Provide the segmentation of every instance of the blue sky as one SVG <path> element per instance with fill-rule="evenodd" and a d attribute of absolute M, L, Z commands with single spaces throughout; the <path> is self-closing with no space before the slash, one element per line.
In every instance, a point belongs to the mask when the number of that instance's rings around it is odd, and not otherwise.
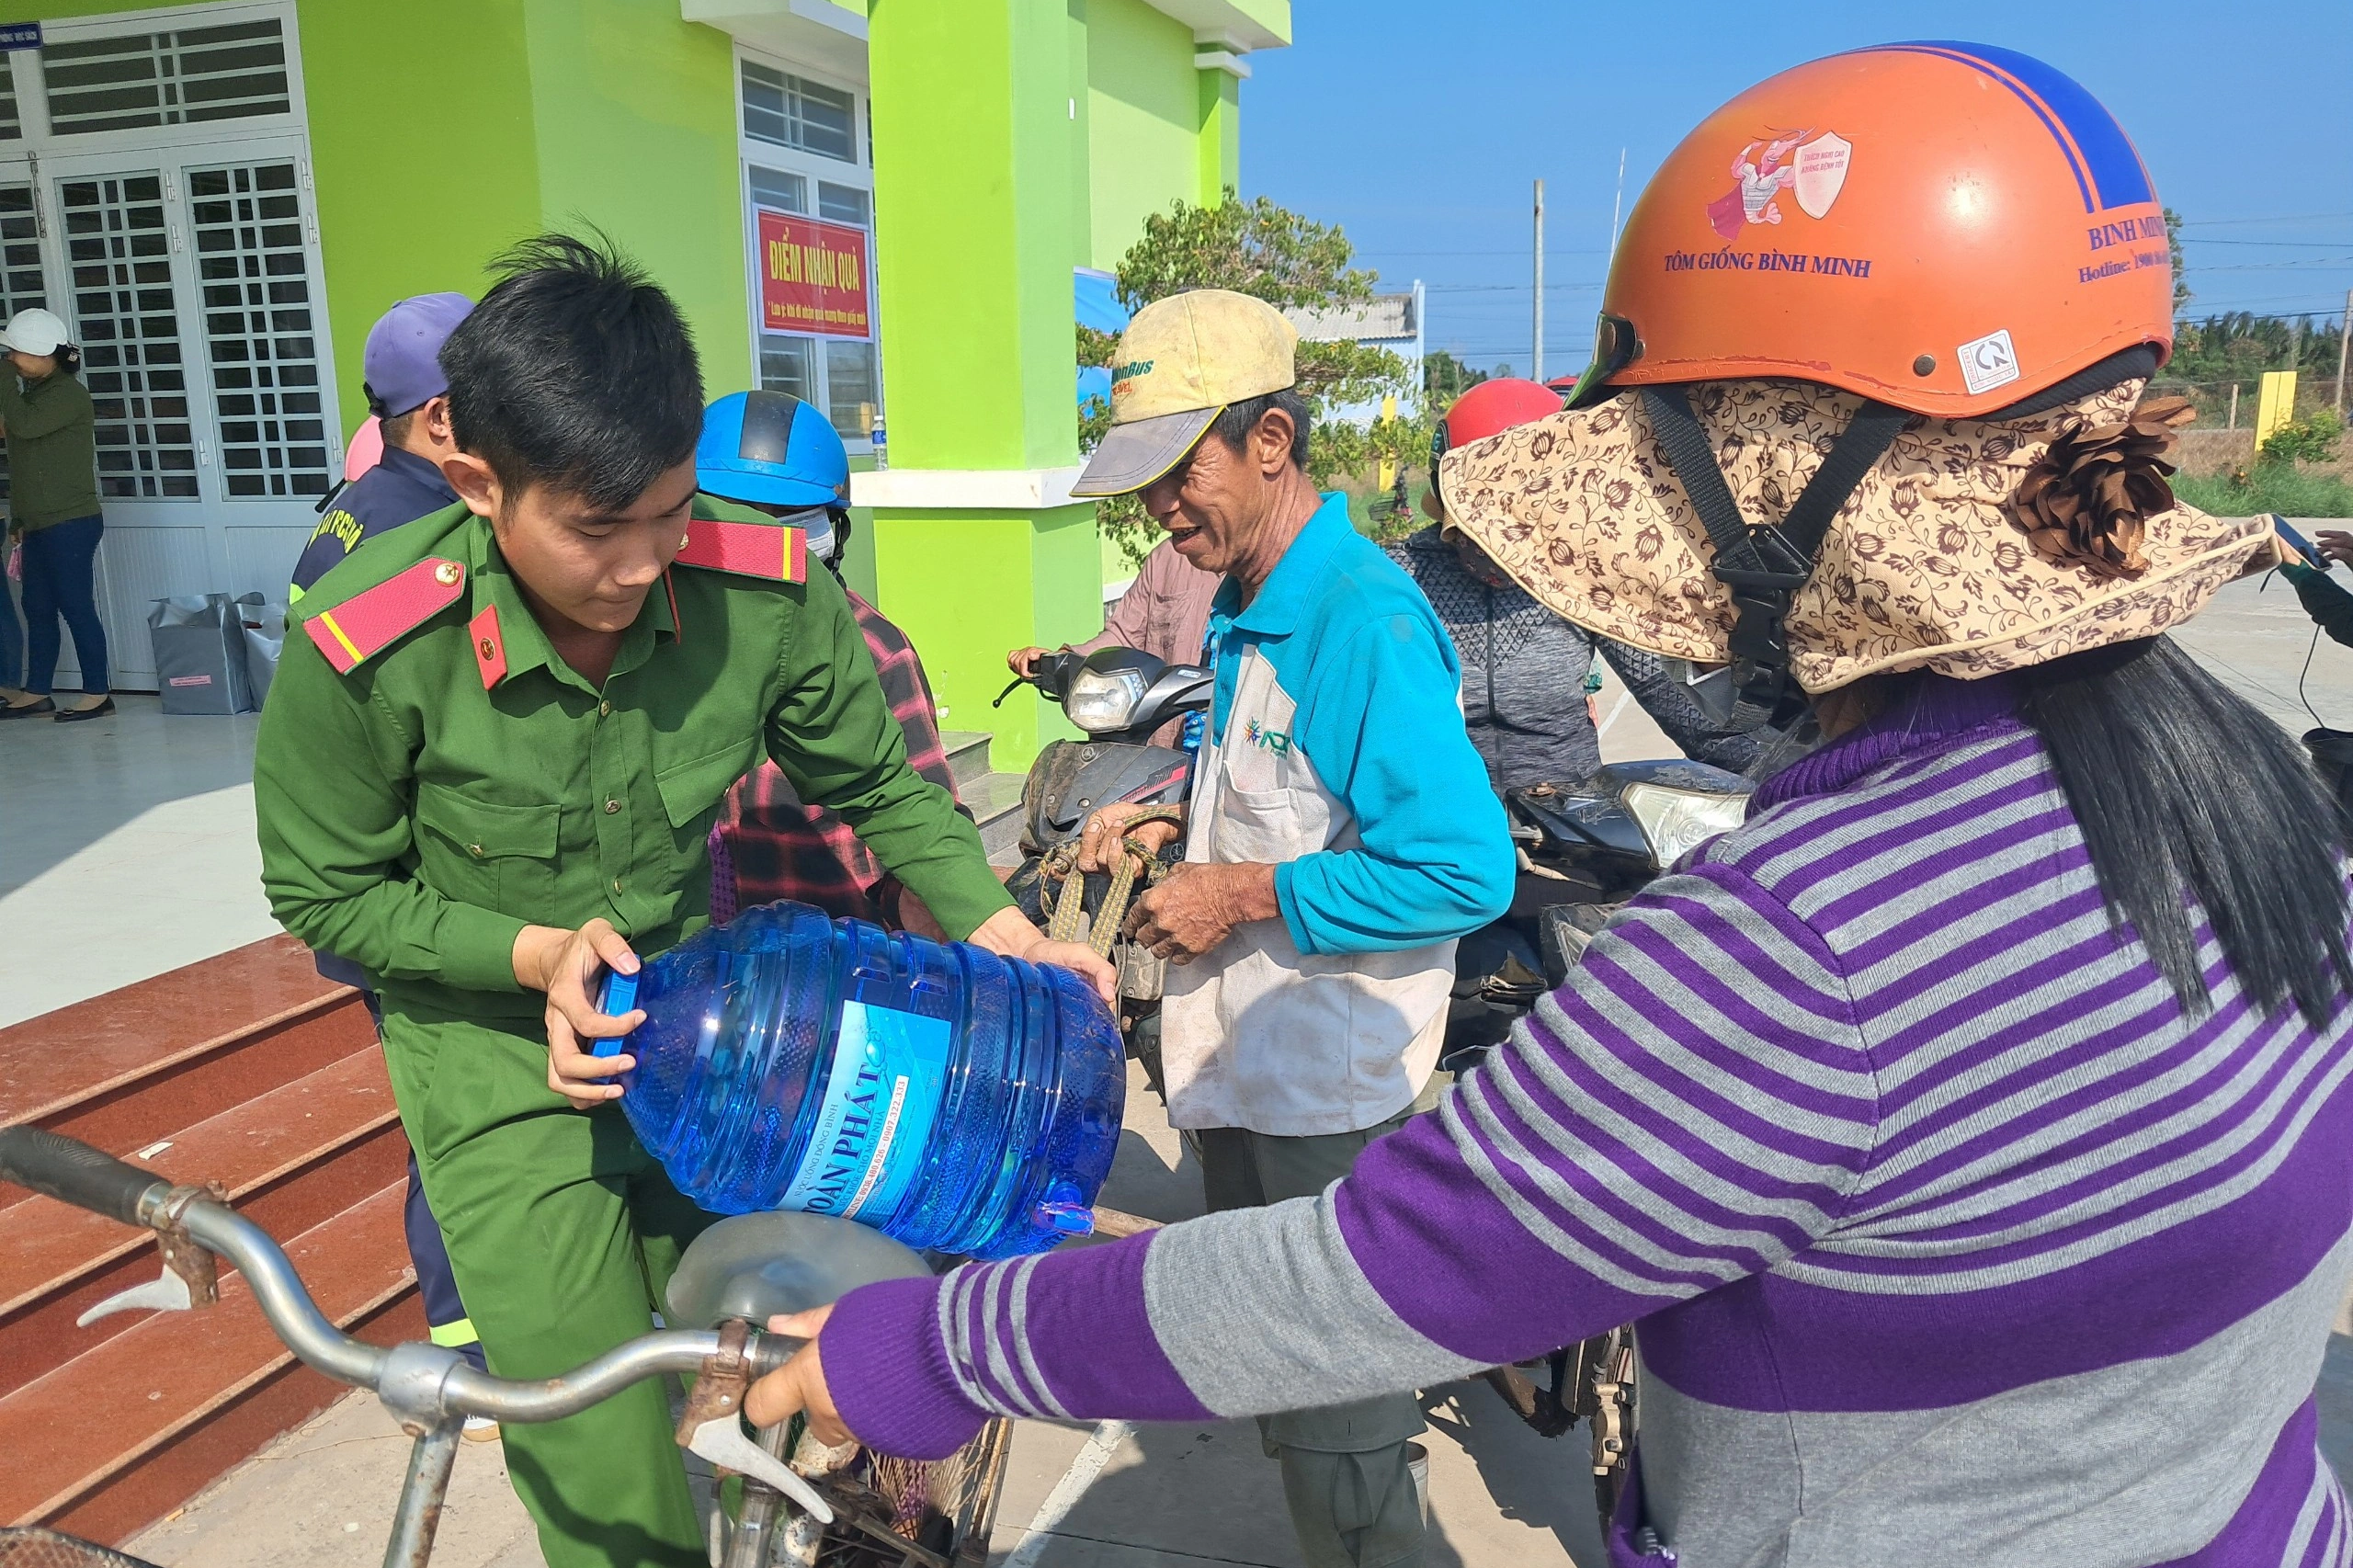
<path fill-rule="evenodd" d="M 1485 368 L 1507 360 L 1524 375 L 1530 357 L 1530 181 L 1547 184 L 1547 373 L 1558 375 L 1584 363 L 1599 298 L 1621 146 L 1627 204 L 1681 135 L 1717 105 L 1776 70 L 1856 45 L 1910 38 L 1957 38 L 2022 50 L 2073 75 L 2106 103 L 2135 141 L 2165 203 L 2183 214 L 2192 315 L 2235 309 L 2336 316 L 2353 279 L 2353 0 L 2143 0 L 2138 4 L 1809 0 L 1779 5 L 1674 0 L 1294 0 L 1294 47 L 1250 56 L 1255 74 L 1244 86 L 1243 188 L 1343 227 L 1386 287 L 1429 284 L 1429 341 Z"/>

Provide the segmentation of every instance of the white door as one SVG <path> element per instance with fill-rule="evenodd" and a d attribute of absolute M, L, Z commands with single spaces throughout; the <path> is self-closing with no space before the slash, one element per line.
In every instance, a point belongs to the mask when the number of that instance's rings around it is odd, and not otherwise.
<path fill-rule="evenodd" d="M 250 138 L 224 143 L 38 160 L 30 185 L 42 206 L 34 214 L 49 298 L 84 349 L 83 375 L 95 402 L 99 483 L 107 530 L 100 554 L 100 595 L 116 687 L 153 690 L 155 677 L 145 622 L 155 598 L 216 591 L 282 600 L 292 565 L 316 521 L 313 506 L 342 464 L 307 163 L 298 142 Z M 11 256 L 8 176 L 0 165 L 0 251 Z M 61 662 L 60 686 L 69 685 L 70 642 Z"/>

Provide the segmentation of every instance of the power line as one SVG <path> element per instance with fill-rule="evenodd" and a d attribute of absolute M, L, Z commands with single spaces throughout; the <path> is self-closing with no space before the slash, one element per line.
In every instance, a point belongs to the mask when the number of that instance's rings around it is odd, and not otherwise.
<path fill-rule="evenodd" d="M 2185 230 L 2195 228 L 2230 226 L 2244 226 L 2256 223 L 2310 222 L 2353 218 L 2353 212 L 2332 212 L 2325 213 L 2281 215 L 2225 220 L 2207 220 L 2185 221 L 2181 226 Z"/>

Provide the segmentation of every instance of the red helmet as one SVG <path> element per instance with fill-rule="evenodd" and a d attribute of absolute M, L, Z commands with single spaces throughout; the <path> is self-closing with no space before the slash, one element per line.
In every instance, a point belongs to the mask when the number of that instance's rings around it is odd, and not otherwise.
<path fill-rule="evenodd" d="M 1442 422 L 1447 449 L 1492 436 L 1506 429 L 1562 412 L 1563 399 L 1558 392 L 1534 381 L 1518 378 L 1500 378 L 1485 381 L 1466 391 L 1449 409 Z"/>
<path fill-rule="evenodd" d="M 1540 383 L 1521 378 L 1497 378 L 1484 381 L 1466 391 L 1451 405 L 1433 433 L 1431 457 L 1431 488 L 1425 499 L 1425 510 L 1442 499 L 1438 493 L 1438 463 L 1448 450 L 1562 412 L 1564 405 L 1561 393 Z"/>

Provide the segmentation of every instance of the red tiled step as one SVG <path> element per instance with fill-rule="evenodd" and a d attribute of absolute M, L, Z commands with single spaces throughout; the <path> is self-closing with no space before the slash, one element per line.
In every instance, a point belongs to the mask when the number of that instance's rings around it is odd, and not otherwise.
<path fill-rule="evenodd" d="M 296 1234 L 403 1177 L 406 1153 L 381 1053 L 372 1046 L 182 1130 L 150 1158 L 132 1160 L 176 1182 L 220 1181 L 242 1213 L 275 1235 Z M 92 1303 L 154 1274 L 158 1263 L 151 1234 L 53 1200 L 31 1197 L 0 1211 L 0 1395 L 22 1385 L 138 1320 L 128 1313 L 80 1330 L 73 1321 Z"/>
<path fill-rule="evenodd" d="M 47 1525 L 101 1540 L 122 1540 L 338 1396 L 342 1387 L 296 1363 L 270 1330 L 238 1276 L 223 1275 L 219 1305 L 201 1312 L 153 1314 L 0 1400 L 0 1523 Z M 378 1343 L 422 1335 L 401 1232 L 402 1187 L 395 1183 L 283 1244 L 325 1316 L 347 1330 L 366 1323 Z"/>
<path fill-rule="evenodd" d="M 279 936 L 0 1030 L 0 1125 L 37 1123 L 122 1156 L 373 1044 L 373 1030 L 354 990 L 319 976 L 306 947 Z M 0 1184 L 0 1209 L 25 1200 L 23 1190 Z"/>

